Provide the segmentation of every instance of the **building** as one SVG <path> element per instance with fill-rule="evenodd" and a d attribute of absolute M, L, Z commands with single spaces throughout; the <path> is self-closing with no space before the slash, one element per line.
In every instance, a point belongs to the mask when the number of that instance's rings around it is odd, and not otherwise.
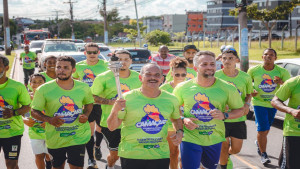
<path fill-rule="evenodd" d="M 206 20 L 207 20 L 206 16 L 206 12 L 194 11 L 187 11 L 187 19 L 188 17 L 187 24 L 187 34 L 190 35 L 195 34 L 199 34 L 201 31 L 202 33 L 205 28 Z"/>
<path fill-rule="evenodd" d="M 144 32 L 147 33 L 148 33 L 154 30 L 162 30 L 163 28 L 163 21 L 161 17 L 162 16 L 155 16 L 153 17 L 148 17 L 143 19 L 143 26 L 146 26 L 147 27 Z"/>
<path fill-rule="evenodd" d="M 164 15 L 162 16 L 163 20 L 163 30 L 166 32 L 172 33 L 177 32 L 182 32 L 186 31 L 187 15 L 185 14 L 175 14 L 171 15 Z"/>
<path fill-rule="evenodd" d="M 272 31 L 272 33 L 275 33 L 281 36 L 282 30 L 286 25 L 288 29 L 291 26 L 292 34 L 295 35 L 295 30 L 298 24 L 299 26 L 300 22 L 300 8 L 299 6 L 294 9 L 294 10 L 289 17 L 288 14 L 285 18 L 285 19 L 277 21 L 276 25 L 275 26 Z M 289 1 L 291 0 L 269 0 L 267 5 L 267 1 L 265 0 L 253 0 L 253 3 L 257 3 L 258 5 L 258 9 L 273 9 L 285 2 Z M 265 34 L 268 32 L 264 25 L 262 25 L 261 21 L 255 20 L 253 20 L 253 32 L 259 32 L 261 28 L 262 29 L 262 33 Z M 286 36 L 289 36 L 291 32 L 287 31 L 286 31 Z"/>
<path fill-rule="evenodd" d="M 211 0 L 207 1 L 207 32 L 210 33 L 214 34 L 221 30 L 222 31 L 230 30 L 238 28 L 238 18 L 234 16 L 230 16 L 229 14 L 229 10 L 235 8 L 235 0 Z M 251 21 L 248 21 L 248 27 L 251 27 Z"/>

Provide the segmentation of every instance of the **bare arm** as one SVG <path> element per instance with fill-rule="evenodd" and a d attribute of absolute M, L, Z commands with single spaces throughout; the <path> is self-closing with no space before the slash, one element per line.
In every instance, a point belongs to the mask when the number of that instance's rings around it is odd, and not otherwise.
<path fill-rule="evenodd" d="M 110 99 L 106 99 L 95 95 L 93 95 L 95 103 L 99 104 L 114 105 L 115 101 L 115 100 Z"/>
<path fill-rule="evenodd" d="M 171 117 L 171 120 L 173 124 L 173 126 L 176 130 L 176 131 L 180 129 L 184 129 L 183 128 L 182 120 L 180 118 L 178 119 L 172 119 Z"/>
<path fill-rule="evenodd" d="M 126 107 L 126 100 L 122 99 L 118 99 L 115 103 L 109 116 L 107 120 L 108 127 L 110 131 L 114 131 L 116 129 L 121 125 L 122 121 L 122 119 L 119 119 L 118 116 L 118 112 L 122 110 L 122 109 Z"/>
<path fill-rule="evenodd" d="M 281 100 L 276 96 L 275 95 L 271 102 L 272 106 L 278 110 L 282 112 L 284 112 L 290 114 L 294 117 L 298 119 L 300 119 L 300 110 L 296 109 L 294 109 L 285 105 L 282 100 Z"/>
<path fill-rule="evenodd" d="M 235 119 L 243 116 L 244 114 L 244 107 L 237 109 L 231 109 L 231 110 L 228 114 L 228 118 L 226 119 Z M 217 109 L 212 110 L 210 112 L 211 116 L 215 119 L 224 120 L 225 118 L 225 117 L 224 113 Z"/>
<path fill-rule="evenodd" d="M 244 110 L 244 115 L 247 115 L 249 111 L 250 106 L 249 105 L 251 101 L 251 94 L 247 94 L 245 99 Z"/>
<path fill-rule="evenodd" d="M 52 125 L 56 127 L 61 127 L 59 126 L 63 125 L 64 121 L 63 119 L 60 119 L 64 116 L 59 116 L 51 117 L 44 115 L 41 111 L 33 109 L 32 108 L 31 113 L 32 117 L 38 120 L 45 122 L 47 122 Z"/>
<path fill-rule="evenodd" d="M 11 116 L 16 116 L 20 115 L 24 116 L 26 113 L 30 111 L 30 106 L 28 105 L 23 105 L 21 108 L 13 110 L 13 109 L 8 108 L 4 108 L 3 113 L 3 118 L 5 119 L 13 117 Z"/>
<path fill-rule="evenodd" d="M 79 121 L 80 123 L 84 123 L 88 121 L 88 118 L 93 108 L 93 104 L 92 103 L 90 104 L 84 105 L 83 112 L 83 114 L 79 115 Z"/>

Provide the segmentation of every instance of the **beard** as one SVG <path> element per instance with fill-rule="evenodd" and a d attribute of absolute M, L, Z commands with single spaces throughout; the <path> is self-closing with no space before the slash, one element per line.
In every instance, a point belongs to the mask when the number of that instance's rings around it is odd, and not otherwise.
<path fill-rule="evenodd" d="M 71 75 L 64 78 L 59 77 L 59 74 L 57 77 L 59 80 L 66 81 L 70 79 Z"/>
<path fill-rule="evenodd" d="M 193 58 L 187 58 L 189 59 L 185 59 L 187 60 L 189 64 L 193 64 Z"/>

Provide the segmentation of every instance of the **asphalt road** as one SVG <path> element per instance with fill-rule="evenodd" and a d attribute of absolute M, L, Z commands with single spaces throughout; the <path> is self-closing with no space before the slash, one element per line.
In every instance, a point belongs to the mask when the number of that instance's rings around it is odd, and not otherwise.
<path fill-rule="evenodd" d="M 278 168 L 278 160 L 279 154 L 281 150 L 282 138 L 282 121 L 276 120 L 271 128 L 270 133 L 268 137 L 269 143 L 268 141 L 267 152 L 272 162 L 267 166 L 263 166 L 260 162 L 260 158 L 257 154 L 256 149 L 254 142 L 256 139 L 256 129 L 254 120 L 247 120 L 247 125 L 248 139 L 244 141 L 243 147 L 241 151 L 238 155 L 234 155 L 231 157 L 235 169 L 247 169 L 254 168 L 258 169 L 267 168 Z M 21 151 L 19 159 L 19 169 L 32 169 L 36 168 L 34 160 L 35 158 L 32 151 L 28 134 L 28 127 L 25 127 L 25 131 L 23 135 Z M 103 159 L 97 162 L 99 169 L 105 169 L 106 159 L 108 152 L 108 150 L 104 139 L 101 144 L 103 155 Z M 18 59 L 15 68 L 15 72 L 13 78 L 18 81 L 23 82 L 23 73 L 22 68 L 19 64 Z M 5 168 L 4 165 L 5 164 L 4 159 L 3 152 L 0 155 L 0 169 Z M 114 168 L 121 169 L 119 160 Z M 85 168 L 87 168 L 87 163 L 88 159 L 86 154 L 85 159 Z M 21 50 L 18 50 L 17 53 L 21 53 Z M 69 169 L 68 165 L 67 164 L 65 168 Z"/>

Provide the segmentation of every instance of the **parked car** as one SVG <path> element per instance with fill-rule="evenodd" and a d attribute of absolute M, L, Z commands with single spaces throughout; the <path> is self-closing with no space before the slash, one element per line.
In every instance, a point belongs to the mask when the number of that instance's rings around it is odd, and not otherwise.
<path fill-rule="evenodd" d="M 300 75 L 300 58 L 296 58 L 294 59 L 283 59 L 275 61 L 275 65 L 276 64 L 284 68 L 290 73 L 291 77 L 294 77 Z M 285 113 L 281 112 L 282 111 L 277 111 L 275 118 L 280 120 L 284 120 L 285 116 Z M 253 106 L 250 106 L 250 111 L 247 116 L 248 119 L 251 119 L 253 117 L 254 113 L 254 111 Z M 287 106 L 288 103 L 288 100 L 284 102 Z"/>
<path fill-rule="evenodd" d="M 97 43 L 98 46 L 101 54 L 108 60 L 109 60 L 109 56 L 108 56 L 111 52 L 112 54 L 112 52 L 109 47 L 102 43 Z"/>
<path fill-rule="evenodd" d="M 0 51 L 4 51 L 5 50 L 5 46 L 4 45 L 0 45 Z"/>
<path fill-rule="evenodd" d="M 31 41 L 29 47 L 29 48 L 31 52 L 35 52 L 36 54 L 41 51 L 41 49 L 45 41 L 43 40 L 37 40 L 35 41 Z"/>
<path fill-rule="evenodd" d="M 76 46 L 78 50 L 79 51 L 83 52 L 85 49 L 85 47 L 86 43 L 75 43 Z"/>
<path fill-rule="evenodd" d="M 276 34 L 271 34 L 272 39 L 276 39 L 277 40 L 281 39 L 281 36 L 280 36 Z M 261 40 L 268 40 L 269 39 L 268 34 L 263 35 L 261 36 Z"/>
<path fill-rule="evenodd" d="M 130 67 L 130 69 L 134 70 L 138 72 L 140 72 L 141 69 L 143 65 L 150 62 L 149 57 L 150 59 L 151 54 L 150 50 L 149 50 L 145 48 L 124 48 L 124 49 L 129 51 L 131 53 L 132 57 L 132 63 Z"/>

